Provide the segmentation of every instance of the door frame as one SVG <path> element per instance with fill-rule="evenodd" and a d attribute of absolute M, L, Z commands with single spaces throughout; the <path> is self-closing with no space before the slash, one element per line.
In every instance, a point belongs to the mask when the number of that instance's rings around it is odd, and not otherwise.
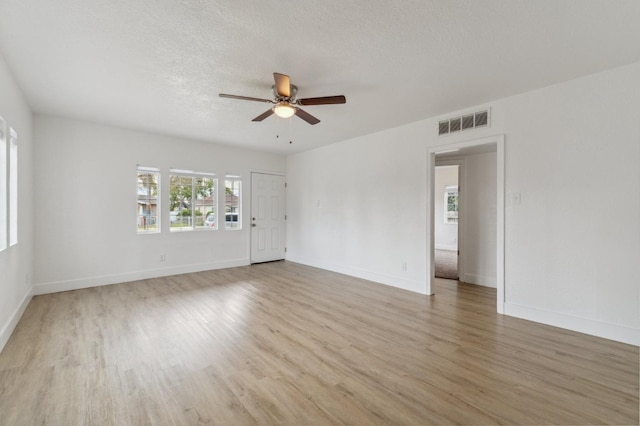
<path fill-rule="evenodd" d="M 448 151 L 492 144 L 496 144 L 496 165 L 497 169 L 496 190 L 497 215 L 496 222 L 496 283 L 497 295 L 496 305 L 498 313 L 503 314 L 505 301 L 505 138 L 504 133 L 492 136 L 444 145 L 428 147 L 427 158 L 427 235 L 427 251 L 426 268 L 427 272 L 426 295 L 433 295 L 434 282 L 435 278 L 434 269 L 434 185 L 436 154 Z"/>

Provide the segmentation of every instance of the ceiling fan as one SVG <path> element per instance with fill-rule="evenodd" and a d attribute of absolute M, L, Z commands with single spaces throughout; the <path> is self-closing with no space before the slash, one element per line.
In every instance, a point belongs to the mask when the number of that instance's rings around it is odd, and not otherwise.
<path fill-rule="evenodd" d="M 298 88 L 294 85 L 290 84 L 289 76 L 278 73 L 273 73 L 275 83 L 272 87 L 274 98 L 273 100 L 251 97 L 226 94 L 220 93 L 219 96 L 225 98 L 263 102 L 274 104 L 272 108 L 257 116 L 252 121 L 259 122 L 275 113 L 278 117 L 287 118 L 296 115 L 313 126 L 321 121 L 300 108 L 299 105 L 308 106 L 318 105 L 341 104 L 347 103 L 344 95 L 334 96 L 320 97 L 296 99 Z"/>

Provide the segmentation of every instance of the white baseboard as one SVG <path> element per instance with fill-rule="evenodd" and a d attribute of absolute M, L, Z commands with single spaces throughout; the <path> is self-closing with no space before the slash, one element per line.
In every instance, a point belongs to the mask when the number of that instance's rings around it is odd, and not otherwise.
<path fill-rule="evenodd" d="M 458 250 L 458 246 L 456 245 L 446 245 L 436 244 L 434 248 L 434 249 L 439 250 L 456 251 Z"/>
<path fill-rule="evenodd" d="M 632 328 L 569 315 L 561 313 L 539 309 L 517 304 L 505 302 L 504 306 L 506 315 L 512 316 L 524 319 L 570 330 L 603 338 L 637 346 L 640 346 L 640 329 Z"/>
<path fill-rule="evenodd" d="M 412 280 L 400 277 L 391 276 L 370 271 L 332 263 L 312 261 L 312 260 L 287 255 L 286 260 L 289 261 L 306 265 L 335 272 L 368 280 L 374 282 L 414 292 L 422 294 L 426 294 L 426 277 L 424 281 Z"/>
<path fill-rule="evenodd" d="M 0 332 L 0 351 L 1 353 L 18 323 L 22 316 L 26 308 L 31 300 L 33 295 L 32 291 L 29 291 L 24 297 L 22 301 L 14 311 L 7 322 L 2 328 Z"/>
<path fill-rule="evenodd" d="M 173 266 L 164 268 L 136 271 L 126 273 L 97 276 L 68 280 L 36 284 L 34 287 L 34 295 L 39 295 L 52 293 L 100 286 L 167 276 L 211 270 L 250 265 L 248 259 L 238 259 L 224 262 L 212 262 L 187 265 Z"/>
<path fill-rule="evenodd" d="M 496 277 L 491 277 L 482 275 L 466 273 L 461 273 L 460 281 L 467 283 L 485 286 L 489 287 L 496 288 L 497 284 L 496 283 Z"/>

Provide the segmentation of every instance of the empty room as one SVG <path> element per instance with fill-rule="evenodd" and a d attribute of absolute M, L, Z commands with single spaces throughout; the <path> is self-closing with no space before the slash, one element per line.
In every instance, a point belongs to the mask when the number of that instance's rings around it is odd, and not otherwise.
<path fill-rule="evenodd" d="M 227 1 L 0 0 L 0 425 L 104 425 L 563 424 L 639 424 L 640 363 L 640 2 L 633 0 L 472 0 Z"/>

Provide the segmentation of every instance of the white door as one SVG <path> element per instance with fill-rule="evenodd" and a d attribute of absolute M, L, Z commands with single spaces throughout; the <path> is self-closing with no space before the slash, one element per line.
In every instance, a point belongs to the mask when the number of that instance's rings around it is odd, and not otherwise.
<path fill-rule="evenodd" d="M 284 176 L 259 173 L 251 173 L 251 263 L 258 263 L 285 259 L 285 228 L 286 224 L 285 209 L 285 180 Z"/>

